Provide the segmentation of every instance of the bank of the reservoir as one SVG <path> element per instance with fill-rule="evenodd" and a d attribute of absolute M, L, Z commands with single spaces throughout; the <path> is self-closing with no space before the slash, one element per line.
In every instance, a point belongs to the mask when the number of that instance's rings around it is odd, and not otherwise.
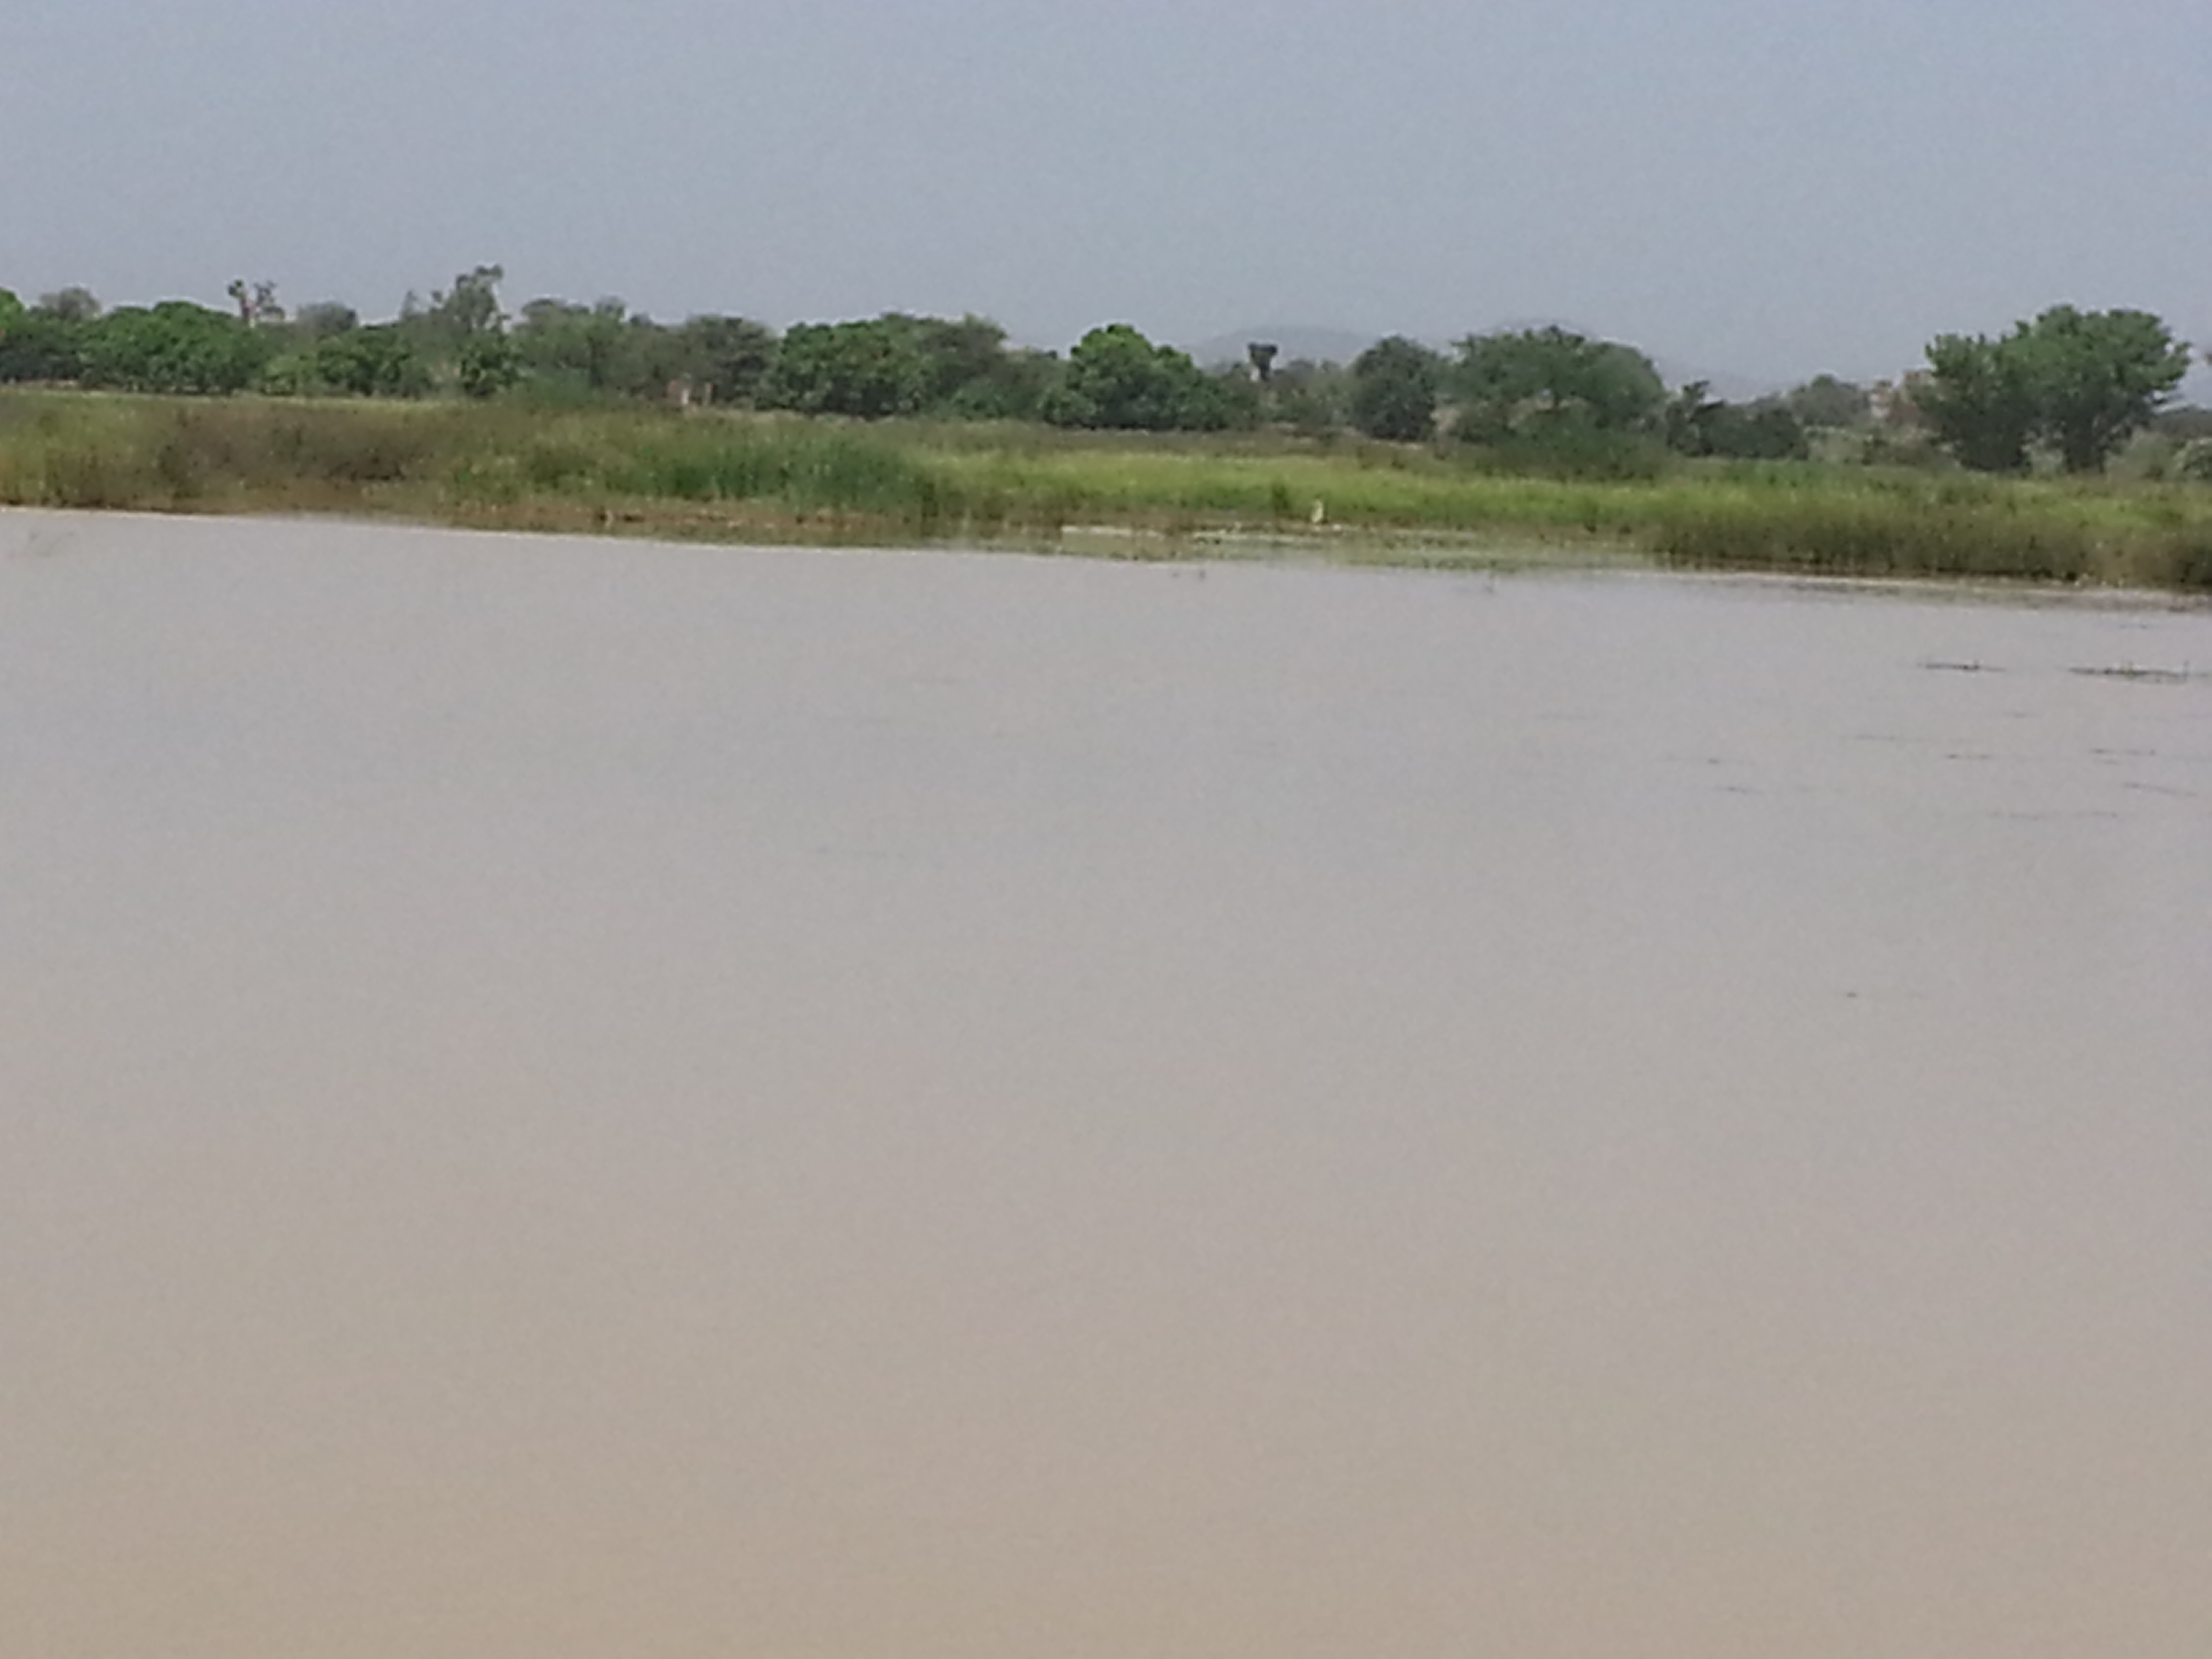
<path fill-rule="evenodd" d="M 1632 557 L 1678 566 L 1884 575 L 1962 575 L 2212 590 L 2212 489 L 2200 483 L 1995 478 L 1955 472 L 1803 464 L 1676 463 L 1645 476 L 1592 477 L 1502 471 L 1479 454 L 1283 434 L 1150 437 L 1077 434 L 1016 425 L 847 422 L 730 412 L 161 398 L 32 392 L 0 396 L 0 503 L 187 512 L 333 512 L 465 526 L 550 531 L 620 531 L 724 541 L 964 539 L 1143 556 L 1287 544 L 1350 562 L 1491 562 L 1504 547 L 1545 558 Z"/>

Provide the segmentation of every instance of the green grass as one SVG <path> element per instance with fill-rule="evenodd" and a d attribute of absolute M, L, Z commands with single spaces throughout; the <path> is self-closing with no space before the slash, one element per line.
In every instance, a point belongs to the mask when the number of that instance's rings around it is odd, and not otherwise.
<path fill-rule="evenodd" d="M 1596 478 L 1509 470 L 1501 457 L 1274 434 L 1152 437 L 984 423 L 854 423 L 762 416 L 614 408 L 126 398 L 55 391 L 0 394 L 0 502 L 173 511 L 331 511 L 533 529 L 614 529 L 738 540 L 770 537 L 842 540 L 945 538 L 1056 545 L 1081 526 L 1146 532 L 1141 546 L 1173 552 L 1194 535 L 1244 532 L 1271 544 L 1288 537 L 1344 559 L 1448 562 L 1447 544 L 1548 549 L 1564 557 L 1631 555 L 1674 567 L 1893 576 L 1916 574 L 2212 588 L 2212 487 L 2204 483 L 1990 478 L 1955 472 L 1808 464 L 1653 463 Z"/>

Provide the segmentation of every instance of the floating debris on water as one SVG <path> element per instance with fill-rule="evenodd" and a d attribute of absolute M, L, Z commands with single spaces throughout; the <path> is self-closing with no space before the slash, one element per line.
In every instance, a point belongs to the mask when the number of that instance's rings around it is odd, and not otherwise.
<path fill-rule="evenodd" d="M 2212 675 L 2201 674 L 2188 666 L 2178 669 L 2125 665 L 2101 666 L 2075 666 L 2069 671 L 2077 675 L 2162 684 L 2180 684 Z"/>

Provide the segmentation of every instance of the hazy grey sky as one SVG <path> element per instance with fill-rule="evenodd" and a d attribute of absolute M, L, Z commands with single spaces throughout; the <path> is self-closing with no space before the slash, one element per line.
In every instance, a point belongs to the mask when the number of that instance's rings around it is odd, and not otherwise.
<path fill-rule="evenodd" d="M 1263 321 L 1448 337 L 1514 318 L 1562 317 L 1685 363 L 1763 376 L 1896 372 L 1940 330 L 1992 331 L 2055 301 L 2151 308 L 2191 337 L 2212 340 L 2212 6 L 2201 0 L 1145 0 L 1083 7 L 1060 0 L 8 0 L 0 47 L 0 283 L 26 294 L 82 282 L 111 301 L 219 297 L 230 276 L 272 277 L 290 301 L 337 296 L 377 316 L 477 261 L 505 264 L 507 299 L 617 295 L 659 316 L 733 310 L 777 324 L 900 309 L 994 314 L 1024 339 L 1058 346 L 1109 319 L 1186 341 Z"/>

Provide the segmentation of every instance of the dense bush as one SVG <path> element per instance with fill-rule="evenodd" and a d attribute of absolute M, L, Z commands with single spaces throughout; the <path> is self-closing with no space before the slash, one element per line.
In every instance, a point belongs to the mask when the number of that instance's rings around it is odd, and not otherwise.
<path fill-rule="evenodd" d="M 1807 459 L 1810 447 L 1804 425 L 1787 401 L 1773 398 L 1743 405 L 1706 398 L 1704 382 L 1694 382 L 1684 387 L 1667 407 L 1663 426 L 1668 446 L 1683 454 L 1752 460 Z"/>
<path fill-rule="evenodd" d="M 1364 434 L 1385 441 L 1425 441 L 1433 431 L 1443 364 L 1437 354 L 1403 337 L 1390 337 L 1369 348 L 1352 363 L 1349 413 L 1352 422 Z"/>
<path fill-rule="evenodd" d="M 205 394 L 234 394 L 252 384 L 270 355 L 268 342 L 238 318 L 185 301 L 170 301 L 149 308 L 126 307 L 109 313 L 86 330 L 82 347 L 82 380 L 87 386 L 149 392 Z"/>
<path fill-rule="evenodd" d="M 1632 348 L 1615 342 L 1595 340 L 1555 326 L 1468 337 L 1458 343 L 1458 360 L 1447 378 L 1446 392 L 1458 405 L 1457 432 L 1475 442 L 1494 442 L 1510 439 L 1542 442 L 1578 433 L 1636 434 L 1656 426 L 1667 397 L 1664 385 L 1649 359 Z"/>
<path fill-rule="evenodd" d="M 2088 313 L 2059 305 L 1996 340 L 1948 333 L 1927 349 L 1930 370 L 1917 402 L 1934 431 L 1965 465 L 1984 471 L 2021 471 L 2028 466 L 2031 445 L 2045 444 L 2069 472 L 2100 471 L 2130 435 L 2148 425 L 2188 371 L 2189 353 L 2160 319 L 2145 313 L 2124 310 Z"/>
<path fill-rule="evenodd" d="M 1187 354 L 1170 347 L 1154 344 L 1130 325 L 1118 324 L 1092 330 L 1070 351 L 1066 374 L 1044 398 L 1041 413 L 1054 424 L 1077 428 L 1160 431 L 1214 431 L 1237 424 L 1241 401 L 1228 381 L 1205 374 Z"/>

